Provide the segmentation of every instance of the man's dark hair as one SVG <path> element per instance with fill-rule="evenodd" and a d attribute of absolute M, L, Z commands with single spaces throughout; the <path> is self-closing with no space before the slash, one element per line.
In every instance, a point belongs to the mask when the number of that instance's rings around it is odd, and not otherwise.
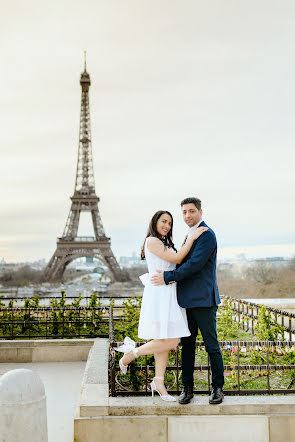
<path fill-rule="evenodd" d="M 198 210 L 201 210 L 201 200 L 197 198 L 193 197 L 187 197 L 189 198 L 185 198 L 181 203 L 181 207 L 185 204 L 189 204 L 191 203 L 195 205 Z"/>

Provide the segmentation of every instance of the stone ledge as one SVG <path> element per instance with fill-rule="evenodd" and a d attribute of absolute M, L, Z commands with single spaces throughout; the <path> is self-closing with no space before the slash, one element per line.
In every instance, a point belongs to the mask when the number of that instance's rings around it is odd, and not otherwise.
<path fill-rule="evenodd" d="M 0 341 L 0 362 L 20 363 L 21 362 L 58 362 L 81 361 L 87 361 L 89 351 L 95 340 L 80 340 L 76 339 L 74 340 L 36 340 Z"/>
<path fill-rule="evenodd" d="M 75 346 L 78 344 L 82 346 L 92 346 L 94 342 L 94 339 L 34 339 L 27 340 L 25 339 L 19 340 L 13 339 L 15 340 L 0 340 L 0 349 L 3 347 L 9 348 L 20 347 L 27 347 L 29 348 L 34 347 L 51 346 L 49 345 L 60 346 Z"/>
<path fill-rule="evenodd" d="M 109 340 L 106 338 L 98 338 L 93 341 L 93 345 L 89 353 L 85 370 L 83 380 L 83 384 L 108 384 L 108 369 L 109 347 Z"/>
<path fill-rule="evenodd" d="M 88 417 L 108 415 L 109 413 L 109 389 L 107 384 L 85 384 L 82 390 L 80 400 L 80 417 Z"/>
<path fill-rule="evenodd" d="M 209 405 L 208 400 L 208 396 L 195 396 L 191 403 L 187 405 L 181 405 L 177 403 L 166 403 L 157 396 L 155 398 L 149 397 L 109 397 L 109 416 L 127 416 L 160 415 L 209 415 L 267 415 L 271 414 L 275 415 L 295 413 L 295 395 L 290 395 L 286 396 L 280 395 L 273 396 L 226 396 L 223 403 L 219 405 Z"/>
<path fill-rule="evenodd" d="M 78 414 L 82 417 L 88 417 L 105 416 L 109 414 L 109 395 L 108 374 L 109 340 L 105 338 L 99 338 L 94 340 L 94 343 L 89 353 L 82 382 L 80 397 L 78 407 Z"/>
<path fill-rule="evenodd" d="M 212 405 L 208 404 L 208 396 L 201 396 L 195 397 L 191 403 L 187 405 L 181 405 L 177 403 L 166 403 L 158 397 L 108 397 L 108 385 L 99 384 L 85 384 L 82 389 L 80 403 L 80 415 L 84 417 L 98 417 L 103 415 L 116 416 L 144 416 L 149 415 L 158 416 L 162 415 L 173 416 L 201 416 L 222 415 L 227 416 L 232 415 L 276 415 L 295 414 L 295 395 L 289 396 L 253 396 L 239 397 L 227 396 L 222 404 L 218 405 Z"/>

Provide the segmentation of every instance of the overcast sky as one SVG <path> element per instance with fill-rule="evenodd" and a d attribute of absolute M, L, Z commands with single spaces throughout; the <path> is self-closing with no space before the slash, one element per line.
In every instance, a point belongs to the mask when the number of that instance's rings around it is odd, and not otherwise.
<path fill-rule="evenodd" d="M 196 196 L 202 199 L 205 221 L 216 231 L 221 255 L 247 251 L 260 255 L 295 255 L 295 207 L 294 203 L 295 87 L 295 1 L 247 0 L 178 1 L 166 0 L 25 1 L 1 1 L 0 33 L 1 39 L 0 103 L 1 109 L 1 140 L 0 187 L 1 193 L 0 254 L 8 262 L 50 258 L 55 249 L 56 237 L 62 234 L 70 206 L 69 197 L 73 194 L 77 156 L 81 90 L 79 81 L 83 66 L 83 51 L 87 48 L 87 68 L 91 77 L 90 100 L 94 167 L 97 195 L 102 199 L 99 206 L 106 233 L 112 237 L 112 246 L 116 255 L 127 255 L 139 250 L 152 214 L 159 209 L 169 209 L 175 217 L 175 239 L 178 246 L 185 232 L 178 203 L 186 196 Z M 80 234 L 90 234 L 87 217 L 82 218 Z"/>

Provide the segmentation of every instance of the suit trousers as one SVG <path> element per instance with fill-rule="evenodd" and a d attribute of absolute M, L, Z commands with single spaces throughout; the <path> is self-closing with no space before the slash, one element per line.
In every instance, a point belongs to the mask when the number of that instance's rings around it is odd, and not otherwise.
<path fill-rule="evenodd" d="M 205 346 L 205 348 L 209 356 L 212 374 L 212 387 L 223 387 L 224 381 L 224 368 L 222 356 L 217 336 L 216 325 L 216 318 L 217 306 L 210 307 L 201 307 L 187 308 L 186 310 L 188 322 L 188 326 L 191 333 L 191 336 L 181 338 L 182 350 L 182 380 L 183 386 L 194 386 L 194 372 L 195 356 L 196 338 L 199 330 L 200 330 Z"/>

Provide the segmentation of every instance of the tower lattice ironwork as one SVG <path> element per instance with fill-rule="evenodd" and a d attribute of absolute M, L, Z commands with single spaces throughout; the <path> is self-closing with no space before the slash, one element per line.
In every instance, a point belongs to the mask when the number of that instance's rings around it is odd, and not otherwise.
<path fill-rule="evenodd" d="M 45 279 L 49 281 L 56 281 L 61 280 L 66 267 L 72 260 L 82 257 L 89 257 L 96 258 L 103 262 L 110 270 L 114 280 L 122 282 L 129 280 L 129 275 L 121 269 L 111 249 L 110 237 L 106 237 L 99 211 L 98 206 L 99 199 L 96 194 L 95 189 L 92 152 L 89 99 L 90 77 L 86 69 L 86 57 L 84 64 L 84 72 L 81 74 L 80 83 L 82 89 L 78 156 L 74 194 L 71 198 L 71 206 L 62 237 L 57 239 L 57 247 L 44 272 Z M 79 237 L 77 236 L 81 212 L 91 212 L 94 233 L 95 237 Z"/>

